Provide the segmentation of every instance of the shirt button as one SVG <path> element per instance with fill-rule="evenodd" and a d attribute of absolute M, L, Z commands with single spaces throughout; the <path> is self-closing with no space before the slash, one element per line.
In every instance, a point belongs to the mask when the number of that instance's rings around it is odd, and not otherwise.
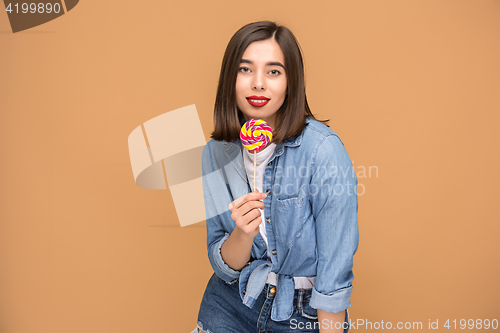
<path fill-rule="evenodd" d="M 269 223 L 271 222 L 270 218 L 266 218 L 266 222 Z"/>
<path fill-rule="evenodd" d="M 276 293 L 276 287 L 275 289 L 274 287 L 270 289 L 270 293 L 273 295 L 277 294 Z"/>
<path fill-rule="evenodd" d="M 241 292 L 244 294 L 246 294 L 246 291 L 244 290 Z"/>
<path fill-rule="evenodd" d="M 272 254 L 275 255 L 277 254 L 277 250 L 272 250 Z"/>
<path fill-rule="evenodd" d="M 266 195 L 270 195 L 271 191 L 269 190 L 267 190 L 266 193 Z"/>
<path fill-rule="evenodd" d="M 272 164 L 272 162 L 270 162 L 269 161 L 268 166 L 271 166 Z"/>

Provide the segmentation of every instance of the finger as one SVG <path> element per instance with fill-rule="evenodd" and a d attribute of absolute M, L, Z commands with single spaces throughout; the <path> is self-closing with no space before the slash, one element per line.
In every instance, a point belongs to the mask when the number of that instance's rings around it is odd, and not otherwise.
<path fill-rule="evenodd" d="M 260 214 L 259 208 L 263 210 L 265 208 L 265 204 L 261 201 L 250 201 L 246 203 L 239 208 L 238 209 L 239 211 L 243 216 L 246 215 L 255 210 L 255 211 L 259 211 Z"/>
<path fill-rule="evenodd" d="M 246 218 L 242 218 L 241 222 L 240 227 L 244 228 L 248 230 L 255 230 L 260 225 L 261 221 L 261 217 L 259 214 L 258 216 L 254 216 Z"/>
<path fill-rule="evenodd" d="M 228 205 L 229 209 L 232 211 L 234 210 L 232 209 L 237 209 L 239 207 L 244 203 L 246 198 L 249 194 L 247 194 L 245 195 L 240 197 L 235 200 Z"/>
<path fill-rule="evenodd" d="M 259 227 L 262 222 L 262 218 L 260 215 L 254 219 L 247 224 L 247 227 L 251 230 L 259 229 Z"/>
<path fill-rule="evenodd" d="M 238 209 L 231 215 L 233 215 L 238 219 L 240 220 L 242 224 L 246 224 L 248 223 L 254 218 L 258 216 L 258 213 L 254 212 L 250 211 L 245 213 L 240 209 Z M 258 212 L 258 210 L 254 210 L 256 211 Z"/>
<path fill-rule="evenodd" d="M 263 199 L 268 196 L 264 193 L 258 192 L 252 192 L 246 194 L 235 200 L 228 205 L 228 208 L 232 211 L 234 210 L 232 209 L 237 209 L 246 203 L 253 200 L 255 201 Z"/>
<path fill-rule="evenodd" d="M 240 225 L 244 226 L 249 224 L 250 223 L 255 219 L 261 216 L 261 212 L 257 209 L 253 209 L 248 213 L 240 217 Z"/>

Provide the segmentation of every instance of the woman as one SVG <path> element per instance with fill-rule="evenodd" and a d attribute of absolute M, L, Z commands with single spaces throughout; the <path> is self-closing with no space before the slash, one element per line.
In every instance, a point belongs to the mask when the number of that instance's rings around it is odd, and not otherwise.
<path fill-rule="evenodd" d="M 303 63 L 299 45 L 289 29 L 268 21 L 250 23 L 237 31 L 228 44 L 222 64 L 214 112 L 215 129 L 202 155 L 204 196 L 207 216 L 207 242 L 209 259 L 214 271 L 205 291 L 200 307 L 196 332 L 226 333 L 267 332 L 347 332 L 352 282 L 352 263 L 358 244 L 356 177 L 349 157 L 340 138 L 326 125 L 315 119 L 309 108 L 305 92 Z M 265 120 L 273 130 L 272 142 L 257 154 L 257 186 L 253 189 L 253 154 L 243 148 L 239 136 L 241 125 L 254 118 Z"/>

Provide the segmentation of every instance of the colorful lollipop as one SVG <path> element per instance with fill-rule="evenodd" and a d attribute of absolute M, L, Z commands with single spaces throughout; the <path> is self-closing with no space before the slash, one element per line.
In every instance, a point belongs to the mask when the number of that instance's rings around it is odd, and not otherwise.
<path fill-rule="evenodd" d="M 264 121 L 260 119 L 251 119 L 244 124 L 241 129 L 240 136 L 243 146 L 249 150 L 254 152 L 254 191 L 256 187 L 256 153 L 263 149 L 271 142 L 272 138 L 272 130 L 270 126 Z"/>

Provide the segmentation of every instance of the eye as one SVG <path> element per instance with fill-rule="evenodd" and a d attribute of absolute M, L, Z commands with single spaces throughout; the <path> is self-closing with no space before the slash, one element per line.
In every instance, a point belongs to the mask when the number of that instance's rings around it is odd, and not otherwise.
<path fill-rule="evenodd" d="M 239 71 L 243 73 L 248 73 L 249 69 L 246 67 L 241 67 L 240 66 Z"/>
<path fill-rule="evenodd" d="M 269 74 L 270 72 L 272 76 L 276 76 L 281 74 L 281 72 L 277 70 L 273 70 L 269 72 Z"/>

